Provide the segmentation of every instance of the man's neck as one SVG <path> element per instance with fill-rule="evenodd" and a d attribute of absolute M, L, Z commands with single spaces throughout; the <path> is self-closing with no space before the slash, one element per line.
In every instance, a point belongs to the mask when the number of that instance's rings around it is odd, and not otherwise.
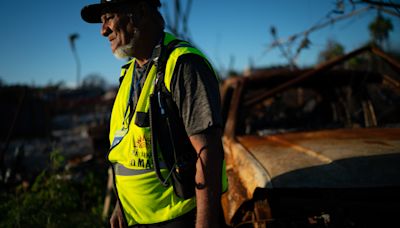
<path fill-rule="evenodd" d="M 149 39 L 153 41 L 150 44 L 149 42 L 148 48 L 145 52 L 146 54 L 142 56 L 139 56 L 135 57 L 138 65 L 141 67 L 147 63 L 153 58 L 154 58 L 153 53 L 156 46 L 162 42 L 163 42 L 162 37 L 163 39 L 163 33 L 164 33 L 161 29 L 161 31 L 154 35 L 154 39 Z"/>
<path fill-rule="evenodd" d="M 148 63 L 150 59 L 146 58 L 147 59 L 142 59 L 136 58 L 136 61 L 139 67 L 143 67 L 146 63 Z"/>

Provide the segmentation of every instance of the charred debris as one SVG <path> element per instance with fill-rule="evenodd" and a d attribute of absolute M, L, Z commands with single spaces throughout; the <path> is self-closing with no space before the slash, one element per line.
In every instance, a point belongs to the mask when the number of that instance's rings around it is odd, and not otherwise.
<path fill-rule="evenodd" d="M 65 178 L 80 180 L 88 168 L 99 171 L 107 173 L 106 157 L 108 146 L 108 123 L 113 102 L 116 92 L 115 88 L 107 90 L 94 87 L 83 87 L 75 89 L 69 89 L 52 86 L 41 88 L 15 85 L 17 86 L 1 86 L 0 91 L 0 104 L 1 108 L 0 117 L 0 181 L 2 189 L 11 189 L 21 184 L 27 188 L 31 185 L 37 175 L 44 170 L 49 168 L 50 162 L 50 155 L 56 151 L 63 157 L 62 169 L 69 170 L 71 175 Z"/>

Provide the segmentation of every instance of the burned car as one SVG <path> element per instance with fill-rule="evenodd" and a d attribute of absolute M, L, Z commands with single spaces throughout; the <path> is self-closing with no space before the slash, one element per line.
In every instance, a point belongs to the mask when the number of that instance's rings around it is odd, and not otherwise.
<path fill-rule="evenodd" d="M 282 69 L 256 72 L 247 76 L 226 79 L 221 88 L 223 111 L 225 122 L 223 141 L 229 186 L 228 190 L 222 197 L 223 206 L 226 223 L 234 227 L 382 227 L 396 222 L 398 228 L 397 214 L 400 210 L 400 86 L 399 80 L 400 64 L 374 46 L 368 46 L 317 66 L 316 68 L 303 70 L 288 70 Z M 340 66 L 350 59 L 364 53 L 376 54 L 390 69 L 384 73 L 362 70 L 350 70 Z"/>

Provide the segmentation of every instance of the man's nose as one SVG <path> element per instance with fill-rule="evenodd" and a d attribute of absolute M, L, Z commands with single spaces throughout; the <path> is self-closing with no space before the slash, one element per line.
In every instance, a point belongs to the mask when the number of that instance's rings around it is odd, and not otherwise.
<path fill-rule="evenodd" d="M 106 38 L 112 31 L 108 25 L 108 23 L 104 22 L 102 24 L 101 31 L 101 35 L 105 36 Z"/>

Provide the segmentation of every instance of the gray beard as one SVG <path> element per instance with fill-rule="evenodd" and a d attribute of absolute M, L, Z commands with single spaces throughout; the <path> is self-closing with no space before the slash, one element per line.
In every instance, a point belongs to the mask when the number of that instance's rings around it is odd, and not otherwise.
<path fill-rule="evenodd" d="M 136 37 L 138 33 L 138 29 L 136 28 L 134 28 L 132 37 L 128 44 L 122 46 L 117 48 L 113 53 L 116 58 L 121 59 L 126 59 L 132 57 L 133 57 L 134 53 L 133 48 L 134 50 L 135 37 Z"/>
<path fill-rule="evenodd" d="M 118 47 L 113 53 L 116 58 L 119 59 L 125 59 L 133 56 L 132 50 L 133 50 L 134 43 L 134 39 L 132 38 L 129 43 L 123 46 Z"/>

